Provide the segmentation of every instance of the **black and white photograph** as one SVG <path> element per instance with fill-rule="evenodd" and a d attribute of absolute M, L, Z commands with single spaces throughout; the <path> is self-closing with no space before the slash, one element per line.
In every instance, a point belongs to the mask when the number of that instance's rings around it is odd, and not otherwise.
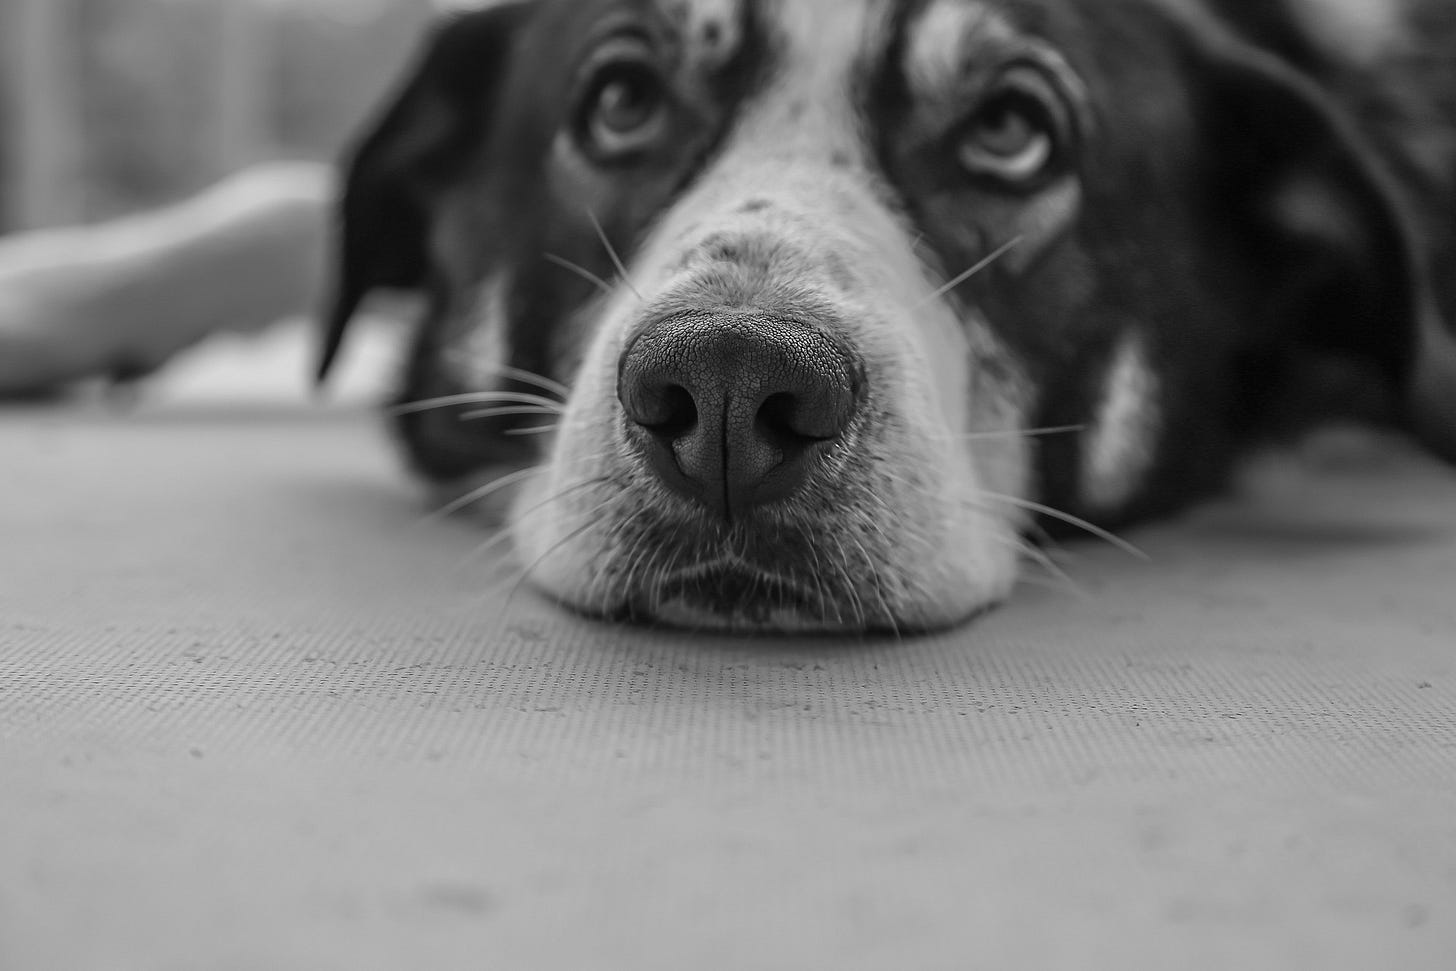
<path fill-rule="evenodd" d="M 788 971 L 1450 971 L 1456 967 L 1456 0 L 0 0 L 0 971 Z"/>

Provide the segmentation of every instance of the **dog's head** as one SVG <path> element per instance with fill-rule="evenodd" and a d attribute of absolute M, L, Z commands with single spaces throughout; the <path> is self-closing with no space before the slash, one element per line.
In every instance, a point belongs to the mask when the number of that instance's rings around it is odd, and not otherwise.
<path fill-rule="evenodd" d="M 342 279 L 326 360 L 363 296 L 377 287 L 420 288 L 430 297 L 403 394 L 402 432 L 418 469 L 441 481 L 523 468 L 507 525 L 535 584 L 585 612 L 713 627 L 786 630 L 919 629 L 957 623 L 1005 597 L 1016 579 L 1024 528 L 1051 508 L 1109 525 L 1172 508 L 1216 484 L 1235 445 L 1275 404 L 1288 363 L 1304 353 L 1355 358 L 1399 384 L 1409 367 L 1420 289 L 1414 240 L 1377 162 L 1312 84 L 1222 27 L 1193 3 L 1147 0 L 533 0 L 463 12 L 441 25 L 406 86 L 352 158 L 344 202 Z"/>

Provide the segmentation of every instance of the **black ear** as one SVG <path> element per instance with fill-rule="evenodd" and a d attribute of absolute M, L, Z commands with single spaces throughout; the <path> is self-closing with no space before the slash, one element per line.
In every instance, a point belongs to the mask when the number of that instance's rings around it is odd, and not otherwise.
<path fill-rule="evenodd" d="M 1206 223 L 1227 228 L 1227 244 L 1253 275 L 1260 330 L 1253 339 L 1333 358 L 1355 359 L 1387 380 L 1396 393 L 1403 394 L 1411 377 L 1424 286 L 1416 233 L 1386 166 L 1352 116 L 1311 79 L 1276 56 L 1210 22 L 1192 22 L 1184 32 L 1195 94 L 1194 108 L 1204 135 L 1200 150 L 1209 206 Z"/>
<path fill-rule="evenodd" d="M 336 279 L 331 304 L 326 314 L 317 378 L 321 382 L 327 377 L 351 321 L 365 297 L 378 288 L 419 290 L 427 283 L 432 196 L 452 180 L 484 133 L 516 30 L 530 8 L 529 0 L 519 0 L 449 17 L 432 32 L 402 86 L 345 160 L 341 207 L 338 214 Z"/>

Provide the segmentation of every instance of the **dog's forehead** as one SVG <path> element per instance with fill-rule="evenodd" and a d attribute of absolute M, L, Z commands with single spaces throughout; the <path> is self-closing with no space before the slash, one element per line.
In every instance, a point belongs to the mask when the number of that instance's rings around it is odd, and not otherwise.
<path fill-rule="evenodd" d="M 751 39 L 743 27 L 753 24 L 763 45 L 787 65 L 811 64 L 831 68 L 862 60 L 888 43 L 890 16 L 894 8 L 907 6 L 910 0 L 655 0 L 657 6 L 677 27 L 690 46 L 701 51 L 709 43 L 717 46 L 706 53 L 727 57 Z"/>
<path fill-rule="evenodd" d="M 743 27 L 751 21 L 781 69 L 778 78 L 815 76 L 822 81 L 859 76 L 886 65 L 906 79 L 915 93 L 935 95 L 954 85 L 973 64 L 975 51 L 989 47 L 1009 47 L 1024 36 L 1005 3 L 991 0 L 655 0 L 695 50 L 703 50 L 705 43 L 716 42 L 715 59 L 724 60 L 752 38 Z"/>
<path fill-rule="evenodd" d="M 551 5 L 564 17 L 547 18 L 551 29 L 590 31 L 591 25 L 620 12 L 651 13 L 672 25 L 689 62 L 708 69 L 726 63 L 750 44 L 779 69 L 772 77 L 817 75 L 821 80 L 872 71 L 886 64 L 887 55 L 896 55 L 891 68 L 906 78 L 917 92 L 941 91 L 969 68 L 975 51 L 984 45 L 1006 46 L 1022 35 L 1015 11 L 1023 7 L 1042 8 L 1045 0 L 555 0 Z M 495 0 L 454 0 L 474 5 L 488 5 Z"/>
<path fill-rule="evenodd" d="M 908 22 L 906 29 L 905 55 L 900 66 L 912 90 L 922 94 L 939 91 L 953 82 L 967 67 L 967 58 L 974 43 L 1007 43 L 1019 34 L 1003 10 L 975 0 L 927 0 Z"/>
<path fill-rule="evenodd" d="M 904 58 L 896 67 L 928 84 L 942 82 L 962 69 L 967 42 L 979 34 L 1006 37 L 1016 33 L 1011 24 L 989 0 L 667 0 L 690 7 L 703 7 L 709 17 L 727 7 L 740 16 L 750 6 L 756 21 L 761 23 L 783 58 L 795 63 L 807 60 L 830 65 L 873 65 L 898 46 Z"/>

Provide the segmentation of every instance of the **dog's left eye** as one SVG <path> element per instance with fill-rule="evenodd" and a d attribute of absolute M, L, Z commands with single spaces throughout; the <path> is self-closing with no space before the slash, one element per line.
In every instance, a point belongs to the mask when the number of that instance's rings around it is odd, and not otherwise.
<path fill-rule="evenodd" d="M 1037 182 L 1057 163 L 1059 154 L 1059 128 L 1049 95 L 1038 81 L 1014 76 L 1005 80 L 994 93 L 985 99 L 956 135 L 955 153 L 960 166 L 973 176 L 990 177 L 1016 186 Z"/>
<path fill-rule="evenodd" d="M 578 137 L 591 154 L 608 159 L 619 159 L 651 148 L 663 135 L 667 126 L 669 99 L 663 82 L 655 69 L 644 61 L 623 59 L 606 65 L 599 69 L 586 89 L 578 122 Z"/>

